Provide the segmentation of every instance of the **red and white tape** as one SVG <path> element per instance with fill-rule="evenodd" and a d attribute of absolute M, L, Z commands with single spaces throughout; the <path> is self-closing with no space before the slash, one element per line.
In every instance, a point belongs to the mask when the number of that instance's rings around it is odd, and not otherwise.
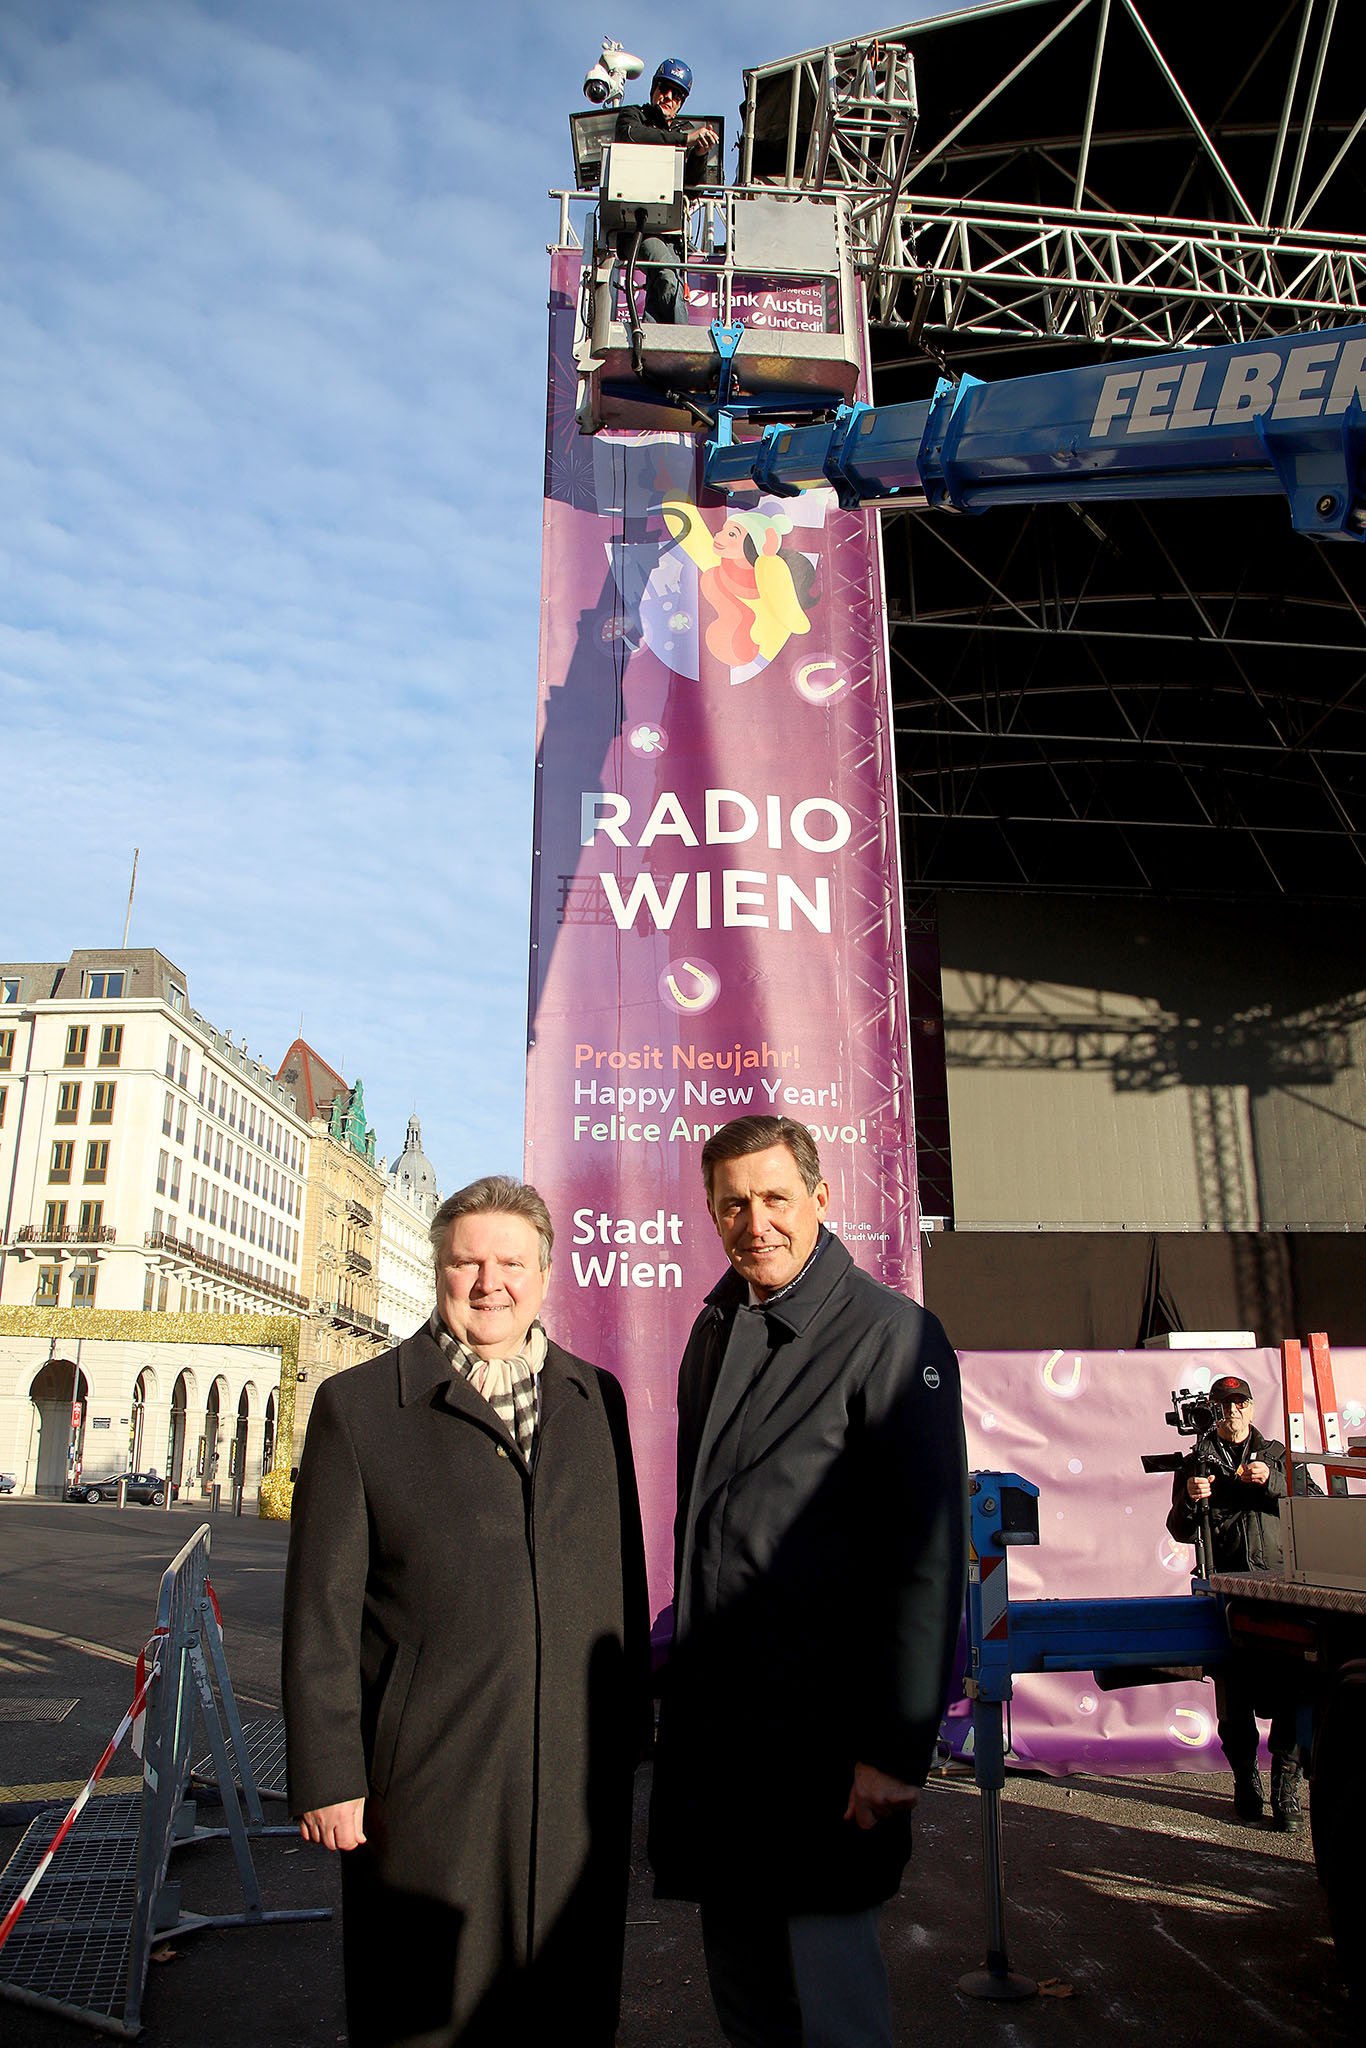
<path fill-rule="evenodd" d="M 4 1947 L 18 1920 L 50 1866 L 56 1853 L 88 1801 L 123 1739 L 143 1711 L 149 1687 L 160 1671 L 160 1662 L 155 1662 L 144 1673 L 144 1660 L 140 1657 L 136 1692 L 130 1707 L 81 1792 L 73 1803 L 31 1876 L 0 1922 L 0 1950 Z"/>
<path fill-rule="evenodd" d="M 168 1630 L 162 1626 L 156 1630 L 148 1645 L 139 1653 L 135 1673 L 135 1703 L 132 1712 L 130 1748 L 136 1756 L 141 1757 L 143 1752 L 145 1724 L 146 1664 L 147 1651 L 153 1643 L 167 1636 Z M 136 1700 L 141 1695 L 145 1705 L 139 1707 Z"/>

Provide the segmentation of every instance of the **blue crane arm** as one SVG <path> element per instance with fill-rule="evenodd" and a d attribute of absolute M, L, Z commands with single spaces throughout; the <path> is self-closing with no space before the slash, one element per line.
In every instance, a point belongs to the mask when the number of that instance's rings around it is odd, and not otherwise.
<path fill-rule="evenodd" d="M 1121 1670 L 1132 1667 L 1218 1665 L 1226 1661 L 1230 1651 L 1222 1599 L 1203 1588 L 1184 1596 L 1012 1600 L 1008 1591 L 1010 1549 L 1039 1543 L 1038 1487 L 1014 1472 L 974 1472 L 970 1487 L 971 1545 L 968 1594 L 969 1691 L 976 1700 L 996 1703 L 1012 1697 L 1012 1675 L 1023 1672 L 1082 1670 Z"/>
<path fill-rule="evenodd" d="M 770 426 L 759 440 L 733 441 L 728 418 L 706 450 L 705 483 L 715 490 L 791 494 L 832 484 L 846 506 L 897 499 L 972 515 L 1004 503 L 1285 494 L 1295 529 L 1321 539 L 1366 539 L 1366 324 L 1322 331 L 985 383 L 970 377 L 940 382 L 932 399 L 888 407 L 842 406 L 832 425 Z"/>

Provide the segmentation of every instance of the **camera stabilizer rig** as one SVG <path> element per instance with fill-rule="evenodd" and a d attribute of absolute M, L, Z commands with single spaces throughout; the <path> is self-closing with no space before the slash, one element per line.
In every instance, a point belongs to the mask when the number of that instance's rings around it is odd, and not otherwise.
<path fill-rule="evenodd" d="M 1163 1418 L 1179 1435 L 1196 1437 L 1194 1476 L 1210 1478 L 1213 1467 L 1213 1445 L 1224 1411 L 1221 1404 L 1212 1400 L 1207 1393 L 1181 1388 L 1171 1394 L 1171 1408 Z M 1214 1568 L 1209 1505 L 1207 1500 L 1199 1504 L 1197 1536 L 1197 1576 L 1207 1580 Z M 1187 1454 L 1177 1453 L 1144 1454 L 1141 1461 L 1145 1473 L 1177 1472 L 1182 1468 Z"/>

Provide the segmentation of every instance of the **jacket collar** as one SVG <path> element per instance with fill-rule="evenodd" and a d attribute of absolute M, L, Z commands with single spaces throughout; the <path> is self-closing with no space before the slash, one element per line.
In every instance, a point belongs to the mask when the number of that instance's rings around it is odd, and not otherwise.
<path fill-rule="evenodd" d="M 800 1279 L 781 1298 L 760 1304 L 767 1318 L 780 1323 L 794 1335 L 804 1331 L 824 1306 L 853 1263 L 851 1255 L 841 1241 L 822 1225 L 818 1235 L 822 1255 L 812 1258 Z M 748 1299 L 748 1285 L 732 1268 L 705 1299 L 713 1321 L 728 1317 Z"/>
<path fill-rule="evenodd" d="M 1226 1472 L 1232 1472 L 1249 1459 L 1262 1457 L 1269 1449 L 1269 1442 L 1254 1425 L 1250 1427 L 1248 1438 L 1241 1443 L 1230 1442 L 1215 1434 L 1214 1440 L 1215 1452 Z M 1238 1513 L 1246 1511 L 1239 1508 Z"/>

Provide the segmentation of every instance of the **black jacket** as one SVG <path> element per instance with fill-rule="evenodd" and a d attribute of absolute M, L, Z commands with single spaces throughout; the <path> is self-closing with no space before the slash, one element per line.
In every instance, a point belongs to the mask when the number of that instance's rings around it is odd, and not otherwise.
<path fill-rule="evenodd" d="M 651 1818 L 651 1852 L 661 1893 L 682 1897 L 757 1896 L 790 1912 L 861 1911 L 894 1893 L 910 1848 L 909 1816 L 896 1816 L 865 1832 L 843 1817 L 857 1761 L 923 1784 L 933 1753 L 964 1604 L 967 1483 L 957 1360 L 934 1316 L 859 1270 L 840 1241 L 832 1237 L 791 1294 L 751 1309 L 743 1281 L 728 1273 L 694 1326 L 680 1371 L 674 1646 L 666 1672 Z"/>
<path fill-rule="evenodd" d="M 1279 1525 L 1279 1500 L 1286 1495 L 1286 1450 L 1278 1440 L 1267 1440 L 1253 1426 L 1245 1447 L 1228 1444 L 1218 1437 L 1212 1438 L 1210 1515 L 1214 1570 L 1223 1573 L 1280 1571 L 1282 1564 L 1282 1542 Z M 1197 1475 L 1197 1452 L 1191 1452 L 1173 1477 L 1173 1504 L 1167 1520 L 1168 1531 L 1180 1542 L 1195 1543 L 1200 1511 L 1186 1491 L 1187 1479 Z M 1255 1457 L 1267 1463 L 1270 1477 L 1262 1487 L 1235 1478 L 1238 1465 Z"/>
<path fill-rule="evenodd" d="M 704 184 L 708 152 L 700 150 L 693 152 L 688 147 L 690 130 L 680 117 L 670 119 L 651 101 L 642 106 L 623 107 L 619 110 L 613 140 L 640 145 L 665 145 L 684 150 L 684 187 L 696 187 Z"/>

